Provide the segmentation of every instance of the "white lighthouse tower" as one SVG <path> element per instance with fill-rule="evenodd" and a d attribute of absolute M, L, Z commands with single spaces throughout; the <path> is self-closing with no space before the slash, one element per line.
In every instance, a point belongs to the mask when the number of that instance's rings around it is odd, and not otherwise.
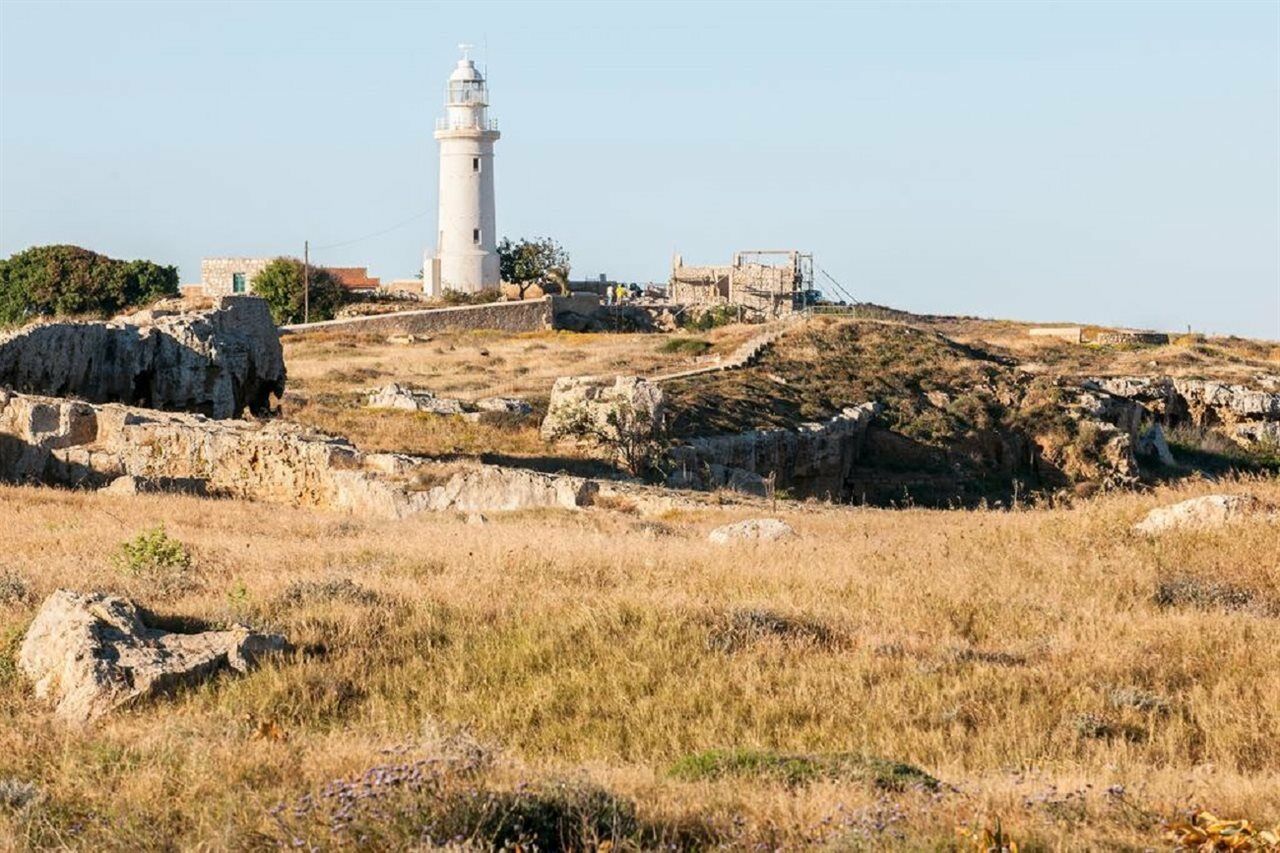
<path fill-rule="evenodd" d="M 493 146 L 500 135 L 494 122 L 487 117 L 488 95 L 486 82 L 468 55 L 470 45 L 459 45 L 464 54 L 449 78 L 446 89 L 446 116 L 437 120 L 435 135 L 440 147 L 438 229 L 435 255 L 424 266 L 424 280 L 429 282 L 431 295 L 439 295 L 445 290 L 471 292 L 498 287 L 500 281 L 499 260 L 496 249 L 496 227 L 493 164 Z"/>

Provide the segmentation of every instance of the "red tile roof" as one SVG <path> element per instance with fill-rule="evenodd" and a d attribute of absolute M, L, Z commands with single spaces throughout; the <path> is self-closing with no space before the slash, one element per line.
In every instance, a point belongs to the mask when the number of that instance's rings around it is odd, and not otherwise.
<path fill-rule="evenodd" d="M 367 267 L 353 267 L 349 268 L 327 267 L 328 271 L 335 276 L 344 287 L 351 290 L 370 290 L 377 289 L 380 285 L 380 278 L 370 277 L 367 272 Z"/>

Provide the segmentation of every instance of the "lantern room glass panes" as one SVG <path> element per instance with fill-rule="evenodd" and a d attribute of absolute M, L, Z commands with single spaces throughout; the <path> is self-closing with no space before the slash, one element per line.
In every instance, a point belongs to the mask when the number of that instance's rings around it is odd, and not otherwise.
<path fill-rule="evenodd" d="M 467 81 L 450 81 L 447 89 L 448 105 L 467 105 L 482 106 L 487 105 L 487 94 L 484 81 Z"/>

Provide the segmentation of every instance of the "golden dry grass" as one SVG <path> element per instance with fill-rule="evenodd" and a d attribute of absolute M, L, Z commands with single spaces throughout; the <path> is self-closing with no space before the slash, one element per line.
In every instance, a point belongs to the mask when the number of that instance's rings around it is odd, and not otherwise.
<path fill-rule="evenodd" d="M 961 343 L 993 346 L 1021 361 L 1034 364 L 1052 372 L 1117 376 L 1162 374 L 1178 377 L 1211 379 L 1249 384 L 1259 372 L 1275 373 L 1277 369 L 1276 342 L 1235 337 L 1171 333 L 1168 345 L 1098 346 L 1086 344 L 1073 344 L 1050 338 L 1032 338 L 1026 333 L 1034 324 L 1020 322 L 971 318 L 947 318 L 919 324 L 930 327 Z M 1100 327 L 1087 327 L 1096 333 Z"/>
<path fill-rule="evenodd" d="M 529 457 L 549 452 L 537 434 L 538 414 L 522 422 L 468 424 L 458 418 L 385 410 L 373 416 L 362 407 L 368 390 L 393 382 L 430 390 L 440 396 L 471 400 L 491 396 L 524 397 L 542 412 L 555 379 L 563 375 L 647 375 L 679 369 L 693 364 L 689 355 L 662 350 L 670 336 L 659 334 L 587 334 L 560 332 L 505 333 L 493 331 L 435 333 L 428 341 L 411 344 L 391 344 L 381 337 L 326 333 L 287 336 L 283 339 L 289 374 L 289 393 L 283 404 L 283 416 L 323 431 L 346 436 L 364 450 L 405 452 L 429 456 L 492 453 Z M 711 343 L 710 353 L 727 353 L 760 329 L 736 324 L 691 336 Z"/>
<path fill-rule="evenodd" d="M 610 511 L 499 514 L 481 528 L 441 514 L 388 522 L 185 497 L 124 497 L 16 487 L 0 488 L 0 646 L 0 781 L 34 782 L 41 796 L 23 809 L 0 806 L 0 846 L 96 849 L 245 849 L 301 840 L 327 849 L 338 839 L 305 808 L 273 819 L 269 810 L 373 765 L 440 752 L 440 729 L 464 731 L 497 757 L 456 784 L 502 789 L 561 777 L 600 785 L 627 801 L 659 838 L 796 847 L 954 849 L 958 830 L 1001 826 L 1028 849 L 1142 849 L 1159 845 L 1161 822 L 1198 803 L 1225 817 L 1280 823 L 1280 702 L 1276 702 L 1280 621 L 1262 608 L 1226 609 L 1211 598 L 1165 607 L 1154 600 L 1159 583 L 1173 573 L 1250 590 L 1257 602 L 1280 601 L 1277 526 L 1254 520 L 1229 529 L 1144 539 L 1128 531 L 1148 508 L 1211 490 L 1205 484 L 1097 499 L 1074 508 L 1007 512 L 844 509 L 799 505 L 777 511 L 801 533 L 793 542 L 712 548 L 704 538 L 711 527 L 756 510 L 712 507 L 673 511 L 653 520 Z M 283 631 L 305 651 L 246 677 L 221 679 L 116 715 L 85 732 L 57 725 L 12 668 L 12 651 L 43 596 L 58 586 L 125 591 L 163 615 L 246 622 Z M 880 790 L 862 781 L 836 779 L 792 787 L 769 777 L 682 781 L 668 771 L 679 758 L 710 748 L 760 748 L 807 754 L 864 753 L 915 764 L 946 783 L 940 793 Z M 193 552 L 193 588 L 163 596 L 154 585 L 119 574 L 110 557 L 117 544 L 160 522 Z M 362 818 L 367 848 L 412 846 L 436 794 L 403 792 Z M 725 626 L 754 611 L 768 611 L 783 625 L 725 645 Z M 1275 480 L 1231 485 L 1280 503 Z"/>

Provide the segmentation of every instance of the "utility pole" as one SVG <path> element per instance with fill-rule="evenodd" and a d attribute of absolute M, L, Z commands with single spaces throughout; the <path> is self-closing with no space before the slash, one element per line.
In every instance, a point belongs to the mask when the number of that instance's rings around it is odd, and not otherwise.
<path fill-rule="evenodd" d="M 309 241 L 304 241 L 304 320 L 304 324 L 309 323 Z"/>

